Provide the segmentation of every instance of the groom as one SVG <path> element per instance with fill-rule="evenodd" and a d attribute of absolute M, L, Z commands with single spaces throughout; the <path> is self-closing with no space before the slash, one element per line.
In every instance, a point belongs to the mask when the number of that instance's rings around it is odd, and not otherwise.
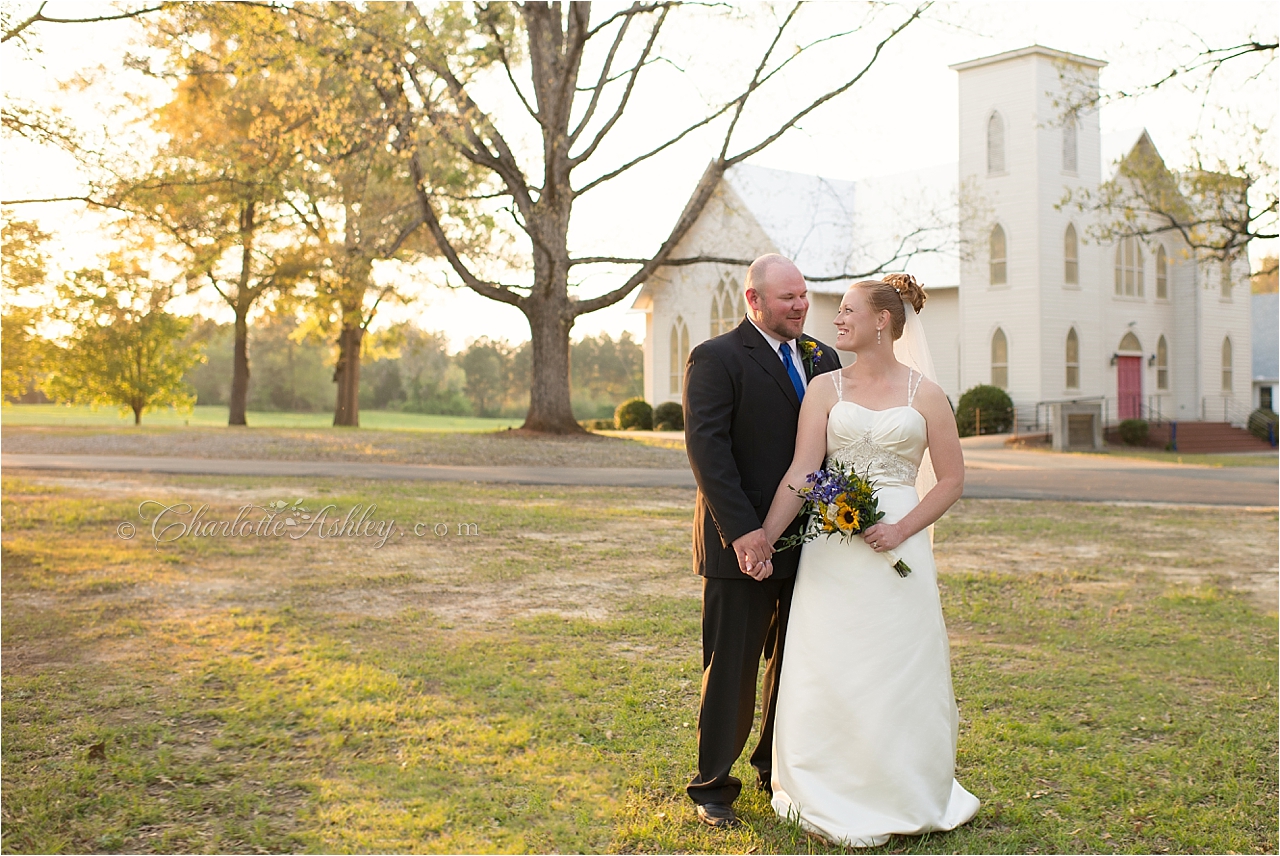
<path fill-rule="evenodd" d="M 750 757 L 762 788 L 770 790 L 774 709 L 787 622 L 799 550 L 777 553 L 769 570 L 772 548 L 760 527 L 775 493 L 793 458 L 800 402 L 812 377 L 841 368 L 834 350 L 801 333 L 809 305 L 804 277 L 791 261 L 771 253 L 755 260 L 748 270 L 744 288 L 748 315 L 736 329 L 699 344 L 691 353 L 685 370 L 684 403 L 686 447 L 698 488 L 694 515 L 693 556 L 695 571 L 704 578 L 702 623 L 704 668 L 698 724 L 698 771 L 687 789 L 701 821 L 712 827 L 729 827 L 738 823 L 732 807 L 742 783 L 729 773 L 747 741 L 754 717 L 756 680 L 762 653 L 765 663 L 760 741 Z"/>

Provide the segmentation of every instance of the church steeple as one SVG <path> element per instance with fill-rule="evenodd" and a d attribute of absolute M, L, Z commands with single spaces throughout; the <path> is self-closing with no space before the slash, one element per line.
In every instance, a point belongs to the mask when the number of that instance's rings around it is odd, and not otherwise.
<path fill-rule="evenodd" d="M 1089 312 L 1082 294 L 1096 287 L 1092 259 L 1077 239 L 1082 230 L 1059 205 L 1069 189 L 1098 186 L 1101 172 L 1097 111 L 1070 112 L 1068 104 L 1091 104 L 1103 61 L 1035 45 L 950 66 L 959 76 L 959 179 L 970 200 L 961 224 L 972 254 L 961 270 L 962 385 L 993 384 L 1007 389 L 1016 404 L 1027 407 L 1064 394 L 1067 338 L 1080 350 Z M 1082 381 L 1078 366 L 1074 374 L 1076 386 Z"/>

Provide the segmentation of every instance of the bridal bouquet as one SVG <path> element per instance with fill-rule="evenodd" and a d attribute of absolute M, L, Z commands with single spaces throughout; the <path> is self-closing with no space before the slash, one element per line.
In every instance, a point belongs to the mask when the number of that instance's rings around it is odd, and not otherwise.
<path fill-rule="evenodd" d="M 825 467 L 809 475 L 805 486 L 794 491 L 804 499 L 800 514 L 807 519 L 799 534 L 779 540 L 775 548 L 779 551 L 800 545 L 822 534 L 838 533 L 843 541 L 849 542 L 885 516 L 878 508 L 874 483 L 837 462 L 829 462 Z M 882 553 L 901 577 L 906 577 L 912 569 L 893 552 L 887 550 Z"/>

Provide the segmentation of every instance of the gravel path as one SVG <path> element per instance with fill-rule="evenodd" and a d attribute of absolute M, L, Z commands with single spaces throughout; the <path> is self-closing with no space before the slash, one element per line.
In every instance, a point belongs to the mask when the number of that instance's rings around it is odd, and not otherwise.
<path fill-rule="evenodd" d="M 624 438 L 593 435 L 560 438 L 533 437 L 514 431 L 483 433 L 442 433 L 359 429 L 193 428 L 108 428 L 12 426 L 0 431 L 0 448 L 8 454 L 34 454 L 159 456 L 211 459 L 247 459 L 289 461 L 338 461 L 368 463 L 402 463 L 449 466 L 623 468 L 687 469 L 688 461 L 683 449 L 659 447 Z"/>

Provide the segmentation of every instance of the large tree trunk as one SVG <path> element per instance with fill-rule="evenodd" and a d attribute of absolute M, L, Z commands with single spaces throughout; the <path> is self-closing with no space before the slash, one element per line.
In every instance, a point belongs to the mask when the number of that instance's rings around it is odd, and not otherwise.
<path fill-rule="evenodd" d="M 246 416 L 247 394 L 250 372 L 247 354 L 247 306 L 243 310 L 237 308 L 235 320 L 235 330 L 233 360 L 233 373 L 229 404 L 229 426 L 247 426 Z"/>
<path fill-rule="evenodd" d="M 570 393 L 569 335 L 574 319 L 568 312 L 558 311 L 554 304 L 531 302 L 523 306 L 530 325 L 532 353 L 530 405 L 523 428 L 527 430 L 561 434 L 586 433 L 573 417 Z"/>
<path fill-rule="evenodd" d="M 333 425 L 338 426 L 359 427 L 358 401 L 360 366 L 360 355 L 364 328 L 357 322 L 353 324 L 344 321 L 339 338 L 339 353 L 334 375 L 334 380 L 337 385 L 337 395 Z"/>

